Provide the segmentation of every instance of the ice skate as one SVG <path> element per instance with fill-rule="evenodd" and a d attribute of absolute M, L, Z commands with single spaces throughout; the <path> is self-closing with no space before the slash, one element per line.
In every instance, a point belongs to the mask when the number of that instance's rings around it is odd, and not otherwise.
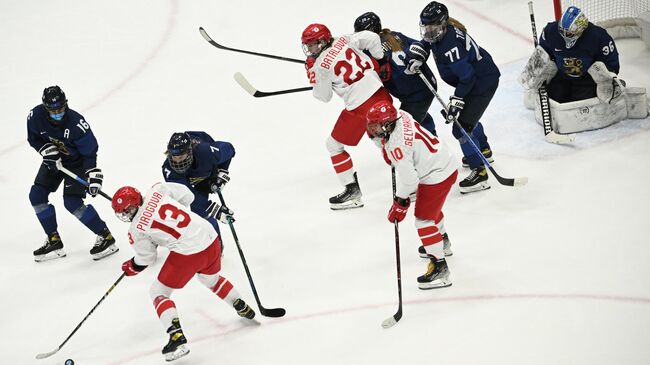
<path fill-rule="evenodd" d="M 35 261 L 40 262 L 64 257 L 67 255 L 63 249 L 63 244 L 58 233 L 54 232 L 47 237 L 44 244 L 39 248 L 33 252 Z"/>
<path fill-rule="evenodd" d="M 442 235 L 443 241 L 443 250 L 445 257 L 453 255 L 453 251 L 451 249 L 451 244 L 447 234 L 446 233 Z M 424 246 L 420 246 L 418 249 L 419 254 L 421 258 L 429 258 L 429 256 L 426 252 Z"/>
<path fill-rule="evenodd" d="M 170 336 L 169 341 L 162 351 L 166 361 L 172 361 L 187 355 L 190 351 L 187 345 L 187 341 L 182 331 L 178 317 L 172 320 L 172 325 L 167 330 L 167 332 Z"/>
<path fill-rule="evenodd" d="M 449 279 L 449 270 L 445 259 L 437 260 L 432 258 L 429 262 L 427 272 L 423 275 L 417 278 L 418 283 L 418 287 L 423 290 L 433 289 L 447 287 L 453 285 Z"/>
<path fill-rule="evenodd" d="M 483 149 L 482 148 L 481 152 L 488 162 L 492 164 L 494 161 L 493 155 L 491 149 L 488 147 Z M 464 157 L 462 157 L 462 166 L 468 169 L 469 165 L 466 158 Z"/>
<path fill-rule="evenodd" d="M 483 190 L 490 189 L 490 186 L 488 182 L 488 177 L 486 167 L 481 165 L 475 169 L 473 169 L 469 176 L 462 180 L 459 184 L 461 194 L 465 194 L 479 191 Z"/>
<path fill-rule="evenodd" d="M 255 316 L 255 311 L 247 304 L 241 299 L 237 298 L 239 299 L 236 299 L 233 305 L 239 316 L 245 318 L 250 319 L 252 320 Z"/>
<path fill-rule="evenodd" d="M 113 254 L 120 250 L 115 245 L 115 240 L 112 235 L 108 228 L 105 228 L 100 235 L 96 236 L 96 241 L 93 247 L 90 251 L 90 253 L 95 261 L 96 261 Z"/>
<path fill-rule="evenodd" d="M 329 201 L 331 205 L 331 210 L 341 210 L 357 208 L 363 207 L 364 205 L 361 199 L 362 195 L 358 182 L 356 171 L 354 174 L 354 182 L 346 185 L 344 191 L 337 195 L 330 198 Z"/>

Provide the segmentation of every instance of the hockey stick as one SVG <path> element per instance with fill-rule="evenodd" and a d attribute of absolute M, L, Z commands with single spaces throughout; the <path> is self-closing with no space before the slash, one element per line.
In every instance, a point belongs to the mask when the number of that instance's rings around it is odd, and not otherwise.
<path fill-rule="evenodd" d="M 401 319 L 402 315 L 402 303 L 403 305 L 402 297 L 401 274 L 400 250 L 399 245 L 399 235 L 398 222 L 395 218 L 394 225 L 395 243 L 396 257 L 397 277 L 398 291 L 399 303 L 397 312 L 392 316 L 382 322 L 382 327 L 386 329 L 393 326 Z M 392 180 L 393 199 L 395 199 L 396 191 L 396 182 L 395 169 L 394 167 L 391 168 Z"/>
<path fill-rule="evenodd" d="M 120 276 L 113 284 L 96 304 L 90 311 L 63 342 L 54 350 L 49 352 L 36 355 L 36 359 L 43 359 L 51 356 L 58 352 L 68 341 L 77 331 L 86 320 L 102 302 L 111 292 L 126 275 L 126 273 L 122 273 Z"/>
<path fill-rule="evenodd" d="M 247 79 L 240 73 L 236 72 L 234 76 L 235 81 L 246 91 L 250 94 L 255 97 L 264 97 L 292 93 L 305 91 L 312 90 L 314 87 L 307 87 L 283 90 L 270 92 L 266 92 L 260 91 L 253 87 Z"/>
<path fill-rule="evenodd" d="M 284 308 L 264 308 L 261 303 L 250 272 L 236 233 L 233 224 L 231 216 L 227 216 L 228 224 L 232 233 L 235 242 L 246 273 L 249 282 L 260 312 L 263 316 L 270 317 L 280 317 L 284 316 L 286 312 Z M 226 207 L 221 191 L 217 189 L 217 193 L 222 206 L 222 207 Z"/>
<path fill-rule="evenodd" d="M 59 160 L 57 163 L 57 169 L 67 175 L 81 184 L 87 187 L 89 186 L 89 183 L 74 173 L 62 166 L 62 164 Z M 104 191 L 99 190 L 99 196 L 100 194 L 103 198 L 104 197 L 110 201 L 112 201 L 112 197 L 103 192 Z"/>
<path fill-rule="evenodd" d="M 455 117 L 454 119 L 454 124 L 459 128 L 463 135 L 469 142 L 483 162 L 485 166 L 489 169 L 500 184 L 507 186 L 522 186 L 528 183 L 528 177 L 510 178 L 505 178 L 500 176 L 494 169 L 468 134 Z M 436 91 L 424 75 L 420 72 L 418 72 L 420 77 L 443 108 L 448 115 L 449 111 L 444 101 Z"/>
<path fill-rule="evenodd" d="M 552 118 L 550 108 L 550 104 L 545 81 L 539 88 L 538 92 L 540 101 L 540 106 L 544 130 L 545 136 L 545 140 L 548 142 L 558 144 L 565 144 L 573 142 L 575 138 L 575 134 L 559 134 L 552 130 Z M 531 26 L 533 36 L 534 46 L 537 47 L 538 43 L 533 7 L 533 2 L 529 1 L 528 3 Z"/>
<path fill-rule="evenodd" d="M 205 40 L 215 47 L 220 49 L 252 55 L 257 56 L 275 59 L 283 61 L 298 63 L 303 64 L 306 62 L 303 60 L 285 57 L 268 54 L 255 52 L 244 50 L 227 47 L 220 44 L 213 40 L 202 27 L 199 27 L 199 31 Z"/>

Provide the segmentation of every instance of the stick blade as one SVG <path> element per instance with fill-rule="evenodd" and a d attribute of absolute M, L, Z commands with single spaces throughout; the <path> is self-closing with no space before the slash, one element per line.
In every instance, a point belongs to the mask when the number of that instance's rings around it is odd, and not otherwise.
<path fill-rule="evenodd" d="M 518 187 L 526 185 L 528 182 L 528 177 L 520 177 L 514 179 L 514 185 L 512 186 Z"/>
<path fill-rule="evenodd" d="M 267 317 L 275 318 L 282 317 L 286 314 L 286 310 L 283 308 L 269 308 L 271 309 L 264 308 L 260 308 L 260 314 Z"/>
<path fill-rule="evenodd" d="M 559 144 L 567 144 L 573 142 L 575 139 L 576 134 L 559 134 L 553 131 L 551 131 L 545 136 L 545 140 L 550 143 Z"/>
<path fill-rule="evenodd" d="M 46 353 L 43 353 L 36 355 L 36 359 L 44 359 L 49 357 L 53 355 L 59 351 L 59 348 L 58 348 L 54 350 Z"/>
<path fill-rule="evenodd" d="M 211 43 L 217 43 L 213 41 L 213 40 L 207 33 L 204 29 L 203 27 L 199 27 L 199 31 L 203 38 L 207 41 Z"/>
<path fill-rule="evenodd" d="M 402 312 L 400 308 L 396 314 L 388 318 L 382 322 L 382 326 L 385 330 L 386 329 L 393 327 L 400 320 L 402 316 Z"/>
<path fill-rule="evenodd" d="M 233 77 L 234 77 L 235 81 L 247 92 L 252 96 L 256 96 L 257 91 L 244 76 L 240 72 L 236 72 Z"/>

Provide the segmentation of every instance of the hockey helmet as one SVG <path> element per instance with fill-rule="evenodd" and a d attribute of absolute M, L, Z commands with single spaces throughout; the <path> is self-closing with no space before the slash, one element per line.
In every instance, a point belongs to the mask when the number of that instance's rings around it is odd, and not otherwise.
<path fill-rule="evenodd" d="M 363 30 L 367 30 L 379 34 L 382 29 L 381 21 L 377 14 L 373 12 L 366 12 L 357 18 L 354 23 L 354 31 L 359 32 Z"/>
<path fill-rule="evenodd" d="M 325 47 L 326 47 L 332 42 L 332 35 L 329 29 L 323 24 L 314 23 L 306 27 L 302 34 L 301 38 L 303 51 L 306 56 L 309 57 L 317 58 Z"/>
<path fill-rule="evenodd" d="M 433 43 L 438 42 L 446 33 L 449 16 L 447 7 L 443 4 L 434 1 L 425 6 L 420 15 L 420 32 L 423 39 L 428 42 Z"/>
<path fill-rule="evenodd" d="M 380 101 L 373 105 L 366 114 L 367 122 L 367 130 L 370 136 L 386 138 L 391 133 L 394 128 L 395 122 L 398 118 L 398 112 L 391 102 L 385 101 Z"/>
<path fill-rule="evenodd" d="M 112 207 L 117 217 L 124 222 L 131 222 L 133 218 L 142 204 L 142 197 L 140 193 L 135 187 L 125 186 L 117 190 L 112 199 Z"/>
<path fill-rule="evenodd" d="M 574 6 L 569 6 L 558 23 L 558 28 L 559 32 L 566 44 L 566 48 L 568 49 L 573 47 L 588 25 L 588 20 L 582 10 Z"/>
<path fill-rule="evenodd" d="M 171 167 L 174 171 L 180 174 L 183 174 L 187 172 L 191 166 L 193 161 L 192 144 L 192 140 L 188 133 L 182 132 L 172 134 L 168 144 L 166 154 Z"/>
<path fill-rule="evenodd" d="M 59 86 L 55 85 L 56 86 L 51 86 L 44 89 L 42 97 L 42 103 L 48 113 L 50 120 L 55 123 L 61 121 L 63 118 L 67 109 L 67 99 L 65 94 Z"/>

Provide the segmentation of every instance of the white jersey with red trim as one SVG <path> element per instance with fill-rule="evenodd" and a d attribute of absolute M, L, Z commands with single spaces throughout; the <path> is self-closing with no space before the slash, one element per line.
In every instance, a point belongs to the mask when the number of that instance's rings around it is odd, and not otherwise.
<path fill-rule="evenodd" d="M 157 246 L 161 246 L 180 254 L 187 255 L 197 253 L 204 250 L 217 238 L 218 234 L 209 222 L 191 211 L 189 206 L 194 199 L 194 194 L 185 185 L 174 183 L 156 183 L 147 193 L 140 208 L 134 217 L 128 231 L 129 240 L 135 251 L 135 263 L 139 265 L 152 265 L 157 259 Z"/>
<path fill-rule="evenodd" d="M 448 178 L 457 168 L 446 144 L 421 126 L 409 113 L 399 110 L 400 118 L 396 121 L 396 125 L 387 142 L 383 143 L 383 150 L 395 168 L 398 177 L 397 182 L 396 195 L 401 198 L 406 198 L 417 189 L 418 184 L 434 185 L 441 182 Z"/>
<path fill-rule="evenodd" d="M 368 50 L 374 58 L 379 59 L 385 55 L 381 45 L 381 41 L 378 35 L 369 31 L 361 31 L 350 35 L 345 35 L 334 39 L 332 46 L 322 51 L 310 71 L 314 73 L 314 77 L 309 77 L 313 82 L 313 94 L 315 98 L 325 102 L 331 101 L 333 91 L 343 99 L 347 110 L 354 110 L 370 98 L 383 85 L 373 65 L 373 61 L 362 50 Z"/>

